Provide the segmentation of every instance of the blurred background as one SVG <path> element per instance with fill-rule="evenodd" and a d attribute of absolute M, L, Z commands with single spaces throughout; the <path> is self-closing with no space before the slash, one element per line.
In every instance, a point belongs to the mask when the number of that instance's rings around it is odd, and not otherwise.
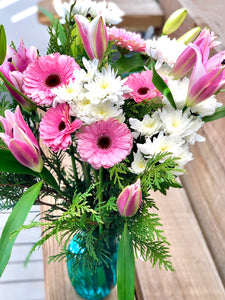
<path fill-rule="evenodd" d="M 8 44 L 10 41 L 14 41 L 15 45 L 17 46 L 21 37 L 22 38 L 27 48 L 32 45 L 35 45 L 39 50 L 41 55 L 45 54 L 47 48 L 48 40 L 47 26 L 41 25 L 38 21 L 38 17 L 37 13 L 38 9 L 37 3 L 38 5 L 39 0 L 0 0 L 0 22 L 4 25 L 6 32 Z"/>

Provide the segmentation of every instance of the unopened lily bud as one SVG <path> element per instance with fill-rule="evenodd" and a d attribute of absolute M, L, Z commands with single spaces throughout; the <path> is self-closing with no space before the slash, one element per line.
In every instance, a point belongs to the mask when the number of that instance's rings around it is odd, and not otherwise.
<path fill-rule="evenodd" d="M 86 52 L 90 59 L 92 60 L 95 58 L 99 59 L 101 61 L 104 56 L 104 54 L 106 50 L 108 42 L 107 30 L 104 22 L 102 16 L 98 16 L 94 18 L 90 23 L 88 19 L 81 15 L 76 15 L 75 18 L 82 41 Z"/>
<path fill-rule="evenodd" d="M 142 194 L 141 190 L 140 179 L 138 179 L 135 183 L 126 187 L 120 194 L 117 200 L 117 206 L 119 211 L 122 216 L 126 217 L 130 217 L 134 215 L 135 215 L 141 204 L 142 198 Z"/>
<path fill-rule="evenodd" d="M 0 138 L 2 138 L 7 145 L 9 149 L 16 159 L 23 165 L 31 169 L 36 172 L 41 172 L 43 167 L 43 163 L 39 146 L 32 132 L 28 126 L 25 122 L 21 113 L 18 105 L 14 114 L 9 110 L 5 110 L 5 119 L 0 115 L 0 121 L 5 129 L 5 133 L 0 133 Z"/>
<path fill-rule="evenodd" d="M 183 8 L 176 10 L 168 19 L 165 24 L 163 28 L 163 34 L 167 35 L 172 33 L 176 31 L 180 26 L 183 22 L 187 15 L 187 9 Z"/>
<path fill-rule="evenodd" d="M 192 42 L 197 38 L 201 31 L 201 28 L 200 27 L 196 27 L 187 32 L 178 39 L 177 40 L 177 41 L 182 42 L 186 45 L 187 45 L 191 42 Z"/>

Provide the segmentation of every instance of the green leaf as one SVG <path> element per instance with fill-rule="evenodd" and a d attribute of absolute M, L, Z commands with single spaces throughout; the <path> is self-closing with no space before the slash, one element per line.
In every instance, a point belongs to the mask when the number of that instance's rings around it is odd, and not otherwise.
<path fill-rule="evenodd" d="M 225 105 L 222 106 L 217 108 L 214 114 L 210 116 L 206 116 L 201 119 L 205 122 L 210 122 L 218 119 L 221 118 L 225 117 Z"/>
<path fill-rule="evenodd" d="M 135 262 L 132 241 L 131 236 L 128 229 L 127 223 L 124 224 L 124 229 L 122 235 L 119 245 L 118 253 L 117 268 L 117 284 L 118 300 L 132 300 L 134 299 L 135 287 Z"/>
<path fill-rule="evenodd" d="M 155 87 L 166 97 L 173 108 L 176 109 L 176 105 L 171 92 L 169 88 L 165 82 L 161 77 L 156 71 L 154 65 L 154 63 L 152 63 L 152 67 L 153 75 L 152 81 Z"/>
<path fill-rule="evenodd" d="M 38 176 L 38 173 L 35 172 L 19 163 L 9 150 L 0 148 L 0 171 L 4 172 L 20 174 L 26 174 Z"/>
<path fill-rule="evenodd" d="M 62 194 L 58 185 L 55 179 L 48 169 L 44 167 L 41 173 L 35 172 L 29 168 L 20 164 L 20 163 L 12 154 L 9 150 L 0 148 L 0 171 L 5 172 L 19 174 L 26 174 L 33 175 L 42 179 L 43 180 L 53 188 L 60 194 Z"/>
<path fill-rule="evenodd" d="M 116 61 L 112 66 L 115 70 L 118 70 L 118 74 L 128 73 L 136 70 L 139 68 L 144 66 L 144 61 L 140 53 L 136 53 L 130 56 L 123 56 Z"/>
<path fill-rule="evenodd" d="M 19 227 L 23 225 L 28 214 L 31 208 L 39 194 L 43 182 L 38 182 L 29 188 L 23 195 L 18 202 L 14 208 L 7 221 L 2 232 L 0 240 L 0 278 L 9 260 L 12 250 L 14 244 L 17 237 L 17 235 L 10 239 L 11 233 L 19 229 Z"/>
<path fill-rule="evenodd" d="M 7 42 L 6 37 L 5 30 L 3 25 L 0 25 L 0 65 L 4 62 L 7 50 Z"/>
<path fill-rule="evenodd" d="M 48 169 L 44 167 L 41 173 L 39 174 L 36 175 L 41 177 L 40 178 L 43 180 L 52 187 L 58 192 L 60 193 L 60 189 L 54 177 Z"/>
<path fill-rule="evenodd" d="M 48 17 L 54 28 L 57 33 L 58 30 L 59 34 L 58 37 L 60 41 L 62 44 L 62 45 L 66 43 L 67 41 L 67 40 L 63 25 L 59 22 L 59 20 L 55 18 L 53 14 L 52 14 L 48 11 L 44 9 L 45 8 L 39 6 L 38 8 L 44 15 Z"/>

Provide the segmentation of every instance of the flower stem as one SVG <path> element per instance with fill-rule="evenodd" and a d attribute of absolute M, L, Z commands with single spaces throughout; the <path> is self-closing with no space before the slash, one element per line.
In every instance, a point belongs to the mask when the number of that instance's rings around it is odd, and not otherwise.
<path fill-rule="evenodd" d="M 78 180 L 78 175 L 76 165 L 74 154 L 74 148 L 72 142 L 70 146 L 71 153 L 70 153 L 72 165 L 74 176 L 75 182 L 75 186 L 77 186 Z"/>
<path fill-rule="evenodd" d="M 103 167 L 101 167 L 99 171 L 99 211 L 101 216 L 101 208 L 103 201 L 103 192 L 102 188 L 103 180 Z M 99 227 L 99 234 L 101 234 L 103 229 L 103 224 L 100 224 Z"/>
<path fill-rule="evenodd" d="M 88 166 L 86 162 L 83 162 L 82 165 L 82 167 L 84 175 L 86 188 L 88 189 L 91 184 L 91 180 L 90 175 L 88 171 Z"/>

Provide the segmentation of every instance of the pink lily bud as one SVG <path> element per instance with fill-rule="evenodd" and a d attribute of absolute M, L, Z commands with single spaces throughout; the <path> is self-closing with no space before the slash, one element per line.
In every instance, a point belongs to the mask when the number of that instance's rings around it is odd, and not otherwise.
<path fill-rule="evenodd" d="M 82 41 L 86 52 L 90 59 L 92 60 L 95 58 L 99 59 L 101 61 L 103 57 L 107 47 L 108 40 L 106 27 L 104 23 L 103 18 L 100 16 L 95 17 L 90 23 L 88 19 L 81 15 L 76 15 L 75 18 Z"/>
<path fill-rule="evenodd" d="M 9 110 L 5 110 L 5 118 L 0 116 L 0 120 L 5 130 L 5 133 L 0 133 L 0 138 L 2 138 L 12 153 L 19 162 L 29 168 L 36 172 L 41 172 L 43 167 L 43 163 L 40 151 L 39 146 L 32 132 L 24 120 L 20 110 L 19 106 L 17 106 L 15 113 L 14 113 Z"/>
<path fill-rule="evenodd" d="M 193 69 L 192 74 L 190 79 L 188 91 L 185 106 L 190 107 L 200 102 L 205 100 L 210 97 L 222 88 L 225 84 L 225 78 L 224 67 L 221 63 L 219 66 L 215 65 L 215 68 L 208 70 L 207 65 L 203 63 L 203 56 L 200 50 L 196 45 L 191 45 L 196 54 L 196 63 Z"/>
<path fill-rule="evenodd" d="M 27 68 L 28 64 L 35 60 L 38 56 L 36 48 L 33 46 L 27 49 L 25 47 L 22 39 L 21 38 L 17 52 L 12 48 L 8 46 L 6 58 L 4 62 L 0 67 L 0 71 L 9 82 L 14 86 L 21 92 L 23 93 L 23 87 L 22 89 L 23 82 L 22 75 L 23 71 Z M 31 101 L 29 102 L 6 85 L 6 86 L 10 93 L 20 105 L 24 108 L 28 110 L 36 110 L 36 104 Z"/>
<path fill-rule="evenodd" d="M 225 63 L 225 50 L 224 50 L 220 52 L 211 57 L 207 62 L 206 66 L 208 71 L 209 71 L 217 67 L 221 67 L 223 65 L 224 67 Z"/>
<path fill-rule="evenodd" d="M 189 71 L 192 69 L 196 61 L 196 54 L 192 46 L 190 44 L 181 54 L 178 58 L 175 65 L 174 66 L 171 73 L 175 78 L 179 78 L 183 76 Z M 197 39 L 195 40 L 193 44 L 197 46 L 200 50 L 202 54 L 203 63 L 205 64 L 207 62 L 209 55 L 210 50 L 219 44 L 219 42 L 215 41 L 216 37 L 215 38 L 214 33 L 206 29 L 203 29 Z"/>
<path fill-rule="evenodd" d="M 142 198 L 142 194 L 140 182 L 140 179 L 138 179 L 135 183 L 126 187 L 120 194 L 117 200 L 117 206 L 119 211 L 122 216 L 126 217 L 130 217 L 134 215 L 135 215 L 141 204 Z"/>

